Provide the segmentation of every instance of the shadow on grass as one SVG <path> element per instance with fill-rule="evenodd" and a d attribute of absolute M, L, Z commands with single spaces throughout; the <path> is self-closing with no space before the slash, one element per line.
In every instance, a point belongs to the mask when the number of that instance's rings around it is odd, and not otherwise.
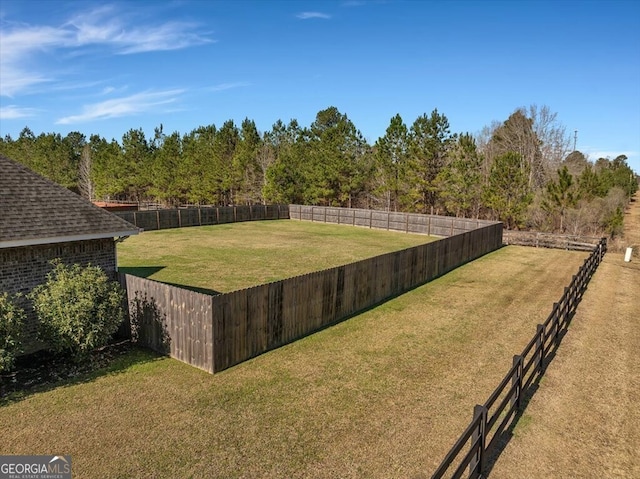
<path fill-rule="evenodd" d="M 117 271 L 124 274 L 128 274 L 144 278 L 147 278 L 160 271 L 166 267 L 164 266 L 153 266 L 125 267 L 119 266 Z"/>
<path fill-rule="evenodd" d="M 567 333 L 572 320 L 575 315 L 577 306 L 580 302 L 586 289 L 586 288 L 579 292 L 578 300 L 572 311 L 570 311 L 562 330 L 558 333 L 558 341 L 551 343 L 553 345 L 549 351 L 545 356 L 541 371 L 536 378 L 527 389 L 522 391 L 521 401 L 521 405 L 515 414 L 509 425 L 497 438 L 495 446 L 491 449 L 486 451 L 486 462 L 482 477 L 486 478 L 490 477 L 491 472 L 499 458 L 515 435 L 515 430 L 519 422 L 523 416 L 530 402 L 540 387 L 541 382 L 549 365 L 556 356 L 558 350 L 563 340 Z"/>
<path fill-rule="evenodd" d="M 0 376 L 0 408 L 24 400 L 35 394 L 52 390 L 57 388 L 92 382 L 101 377 L 119 374 L 124 372 L 132 366 L 155 361 L 164 357 L 153 352 L 139 347 L 126 340 L 108 345 L 93 352 L 88 360 L 78 363 L 66 358 L 44 351 L 39 352 L 19 358 L 13 373 Z"/>
<path fill-rule="evenodd" d="M 166 282 L 162 281 L 162 283 L 173 286 L 188 290 L 195 292 L 204 294 L 212 296 L 216 296 L 222 294 L 222 292 L 206 288 L 197 287 L 189 285 L 181 284 Z"/>
<path fill-rule="evenodd" d="M 120 273 L 127 274 L 144 278 L 148 278 L 167 267 L 163 266 L 141 266 L 139 267 L 119 267 L 118 270 Z M 157 281 L 165 284 L 200 293 L 215 296 L 223 293 L 215 290 L 183 284 L 174 283 L 163 281 Z"/>

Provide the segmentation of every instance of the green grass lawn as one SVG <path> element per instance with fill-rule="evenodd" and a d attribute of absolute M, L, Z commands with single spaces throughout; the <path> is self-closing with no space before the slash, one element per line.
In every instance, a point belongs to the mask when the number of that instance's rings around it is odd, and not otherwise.
<path fill-rule="evenodd" d="M 436 240 L 437 238 L 421 235 L 364 228 L 287 220 L 247 222 L 146 232 L 130 238 L 118 245 L 118 263 L 121 271 L 167 283 L 191 287 L 204 292 L 227 292 L 333 267 Z"/>
<path fill-rule="evenodd" d="M 513 355 L 519 353 L 535 332 L 536 323 L 543 322 L 586 256 L 582 253 L 508 246 L 465 265 L 444 276 L 351 319 L 212 376 L 181 362 L 138 350 L 122 358 L 108 370 L 51 387 L 43 391 L 18 395 L 0 405 L 0 450 L 5 454 L 72 454 L 74 477 L 90 478 L 169 477 L 220 478 L 405 478 L 428 477 L 471 419 L 473 405 L 484 402 L 510 367 Z"/>

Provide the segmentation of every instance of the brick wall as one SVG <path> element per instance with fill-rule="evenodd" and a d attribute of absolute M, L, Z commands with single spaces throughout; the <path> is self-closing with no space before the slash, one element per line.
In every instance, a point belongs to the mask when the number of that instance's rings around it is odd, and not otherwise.
<path fill-rule="evenodd" d="M 115 278 L 116 262 L 115 242 L 112 238 L 83 241 L 0 249 L 0 292 L 18 293 L 27 294 L 36 286 L 46 281 L 46 275 L 52 269 L 50 261 L 57 258 L 61 259 L 63 263 L 99 266 L 111 276 Z M 37 327 L 36 319 L 27 300 L 23 299 L 22 304 L 28 314 L 27 327 L 28 339 L 26 343 L 27 351 L 33 351 L 39 348 L 35 340 L 35 334 Z"/>

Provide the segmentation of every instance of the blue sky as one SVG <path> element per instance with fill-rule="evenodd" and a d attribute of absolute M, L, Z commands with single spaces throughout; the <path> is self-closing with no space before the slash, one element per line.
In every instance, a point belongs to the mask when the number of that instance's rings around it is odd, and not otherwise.
<path fill-rule="evenodd" d="M 36 133 L 77 131 L 119 140 L 130 128 L 142 128 L 149 136 L 162 122 L 165 132 L 186 133 L 199 126 L 253 118 L 261 131 L 269 130 L 275 121 L 297 119 L 302 126 L 310 125 L 318 111 L 333 105 L 347 115 L 372 145 L 384 133 L 392 116 L 399 112 L 407 125 L 435 108 L 449 119 L 452 132 L 478 132 L 493 121 L 504 121 L 517 107 L 548 105 L 571 135 L 577 130 L 577 148 L 593 159 L 627 154 L 631 168 L 640 173 L 640 1 L 357 1 L 161 1 L 109 2 L 1 0 L 0 9 L 0 134 L 16 138 L 26 125 Z"/>

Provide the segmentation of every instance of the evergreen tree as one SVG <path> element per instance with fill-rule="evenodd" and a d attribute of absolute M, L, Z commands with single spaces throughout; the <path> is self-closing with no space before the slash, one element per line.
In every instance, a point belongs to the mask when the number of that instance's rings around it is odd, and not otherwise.
<path fill-rule="evenodd" d="M 435 181 L 440 195 L 448 212 L 453 213 L 458 217 L 462 216 L 478 218 L 481 203 L 482 187 L 481 169 L 482 159 L 478 152 L 474 138 L 468 133 L 458 137 L 449 154 L 449 161 L 438 174 Z"/>
<path fill-rule="evenodd" d="M 294 118 L 285 129 L 282 122 L 277 122 L 268 136 L 267 142 L 273 150 L 275 159 L 266 172 L 266 182 L 263 190 L 264 196 L 267 202 L 283 204 L 291 203 L 298 204 L 304 204 L 308 194 L 310 178 L 312 175 L 310 171 L 310 163 L 304 160 L 309 157 L 309 132 L 299 126 L 298 122 Z"/>
<path fill-rule="evenodd" d="M 363 189 L 366 172 L 364 158 L 367 149 L 365 140 L 352 122 L 333 106 L 319 112 L 310 128 L 309 156 L 311 163 L 309 170 L 309 186 L 305 194 L 306 200 L 312 204 L 330 205 L 351 207 L 354 199 Z"/>
<path fill-rule="evenodd" d="M 487 186 L 483 192 L 483 197 L 485 205 L 493 210 L 496 216 L 500 221 L 504 221 L 508 229 L 518 228 L 523 223 L 527 206 L 531 203 L 533 196 L 529 184 L 529 173 L 525 162 L 524 168 L 521 156 L 514 152 L 508 152 L 495 158 L 492 165 Z"/>
<path fill-rule="evenodd" d="M 409 135 L 409 145 L 408 178 L 410 186 L 409 195 L 411 202 L 410 210 L 426 213 L 437 210 L 438 202 L 438 187 L 436 183 L 436 178 L 445 164 L 450 144 L 456 138 L 450 133 L 448 119 L 435 109 L 430 116 L 424 114 L 416 119 L 411 127 Z"/>
<path fill-rule="evenodd" d="M 400 211 L 406 199 L 406 178 L 407 163 L 409 156 L 409 142 L 408 130 L 401 117 L 398 113 L 392 118 L 384 136 L 378 139 L 374 147 L 374 153 L 376 168 L 376 184 L 374 193 L 383 198 L 382 204 L 387 211 Z"/>
<path fill-rule="evenodd" d="M 122 157 L 122 149 L 116 140 L 108 142 L 103 138 L 98 135 L 92 135 L 89 142 L 91 161 L 91 176 L 94 186 L 94 195 L 96 199 L 125 199 L 127 187 L 129 180 L 129 173 Z"/>
<path fill-rule="evenodd" d="M 258 163 L 258 154 L 261 147 L 262 140 L 256 126 L 254 121 L 245 118 L 241 126 L 239 142 L 236 149 L 233 160 L 233 176 L 234 188 L 236 192 L 234 203 L 244 204 L 261 203 L 261 190 L 263 183 L 263 172 Z"/>
<path fill-rule="evenodd" d="M 578 200 L 578 194 L 575 187 L 572 175 L 569 172 L 567 166 L 563 166 L 558 172 L 558 177 L 557 181 L 553 180 L 547 184 L 546 196 L 543 202 L 543 209 L 552 215 L 559 217 L 559 231 L 562 233 L 565 229 L 564 221 L 568 209 L 574 207 Z"/>
<path fill-rule="evenodd" d="M 180 174 L 178 174 L 182 157 L 182 142 L 179 133 L 175 132 L 167 136 L 161 130 L 156 130 L 156 137 L 154 141 L 154 149 L 152 157 L 152 164 L 150 170 L 150 186 L 148 193 L 150 196 L 169 206 L 178 206 L 182 201 L 182 197 L 180 185 Z"/>
<path fill-rule="evenodd" d="M 145 197 L 150 184 L 149 169 L 151 158 L 152 150 L 148 142 L 142 129 L 132 129 L 123 135 L 122 142 L 122 161 L 126 172 L 125 181 L 125 194 L 128 200 L 132 200 L 139 201 Z"/>

